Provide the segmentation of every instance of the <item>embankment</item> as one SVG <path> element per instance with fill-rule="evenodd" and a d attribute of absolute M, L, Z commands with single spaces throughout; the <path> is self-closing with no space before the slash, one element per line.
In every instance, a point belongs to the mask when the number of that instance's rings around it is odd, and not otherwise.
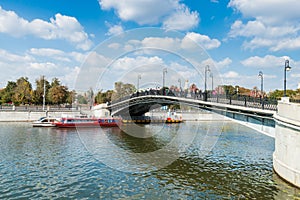
<path fill-rule="evenodd" d="M 0 111 L 0 122 L 20 122 L 33 121 L 37 120 L 42 117 L 48 116 L 53 117 L 60 117 L 63 115 L 80 115 L 80 111 Z"/>

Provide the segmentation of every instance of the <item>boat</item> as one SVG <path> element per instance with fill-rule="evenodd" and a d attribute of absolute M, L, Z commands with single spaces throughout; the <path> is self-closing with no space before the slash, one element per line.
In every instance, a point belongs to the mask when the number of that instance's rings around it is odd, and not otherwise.
<path fill-rule="evenodd" d="M 183 122 L 182 117 L 183 116 L 179 115 L 174 111 L 172 112 L 169 110 L 167 114 L 167 118 L 165 119 L 165 123 L 179 123 Z"/>
<path fill-rule="evenodd" d="M 36 121 L 35 120 L 32 124 L 33 127 L 53 127 L 55 126 L 54 122 L 58 119 L 57 118 L 47 117 L 42 117 Z"/>
<path fill-rule="evenodd" d="M 118 118 L 72 118 L 64 117 L 59 120 L 52 123 L 57 127 L 62 128 L 66 128 L 85 127 L 113 127 L 120 126 L 122 122 L 122 120 Z"/>

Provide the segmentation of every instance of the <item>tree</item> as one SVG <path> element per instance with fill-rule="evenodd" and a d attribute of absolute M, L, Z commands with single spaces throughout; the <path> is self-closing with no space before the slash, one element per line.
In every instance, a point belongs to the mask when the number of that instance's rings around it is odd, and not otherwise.
<path fill-rule="evenodd" d="M 13 99 L 14 104 L 18 105 L 21 104 L 26 104 L 31 103 L 33 94 L 31 83 L 29 82 L 27 77 L 22 77 L 17 80 L 15 89 L 14 90 L 14 94 L 12 99 Z"/>
<path fill-rule="evenodd" d="M 235 87 L 234 87 L 231 85 L 223 85 L 224 91 L 226 96 L 230 96 L 236 94 L 236 90 Z"/>
<path fill-rule="evenodd" d="M 95 98 L 95 103 L 99 104 L 104 103 L 110 102 L 113 94 L 114 92 L 113 90 L 109 90 L 105 92 L 100 91 L 98 92 Z"/>
<path fill-rule="evenodd" d="M 60 85 L 60 81 L 56 78 L 54 78 L 51 83 L 51 88 L 49 90 L 48 94 L 48 98 L 50 102 L 50 103 L 54 104 L 58 104 L 65 103 L 67 99 L 68 95 L 68 88 L 65 86 Z"/>
<path fill-rule="evenodd" d="M 78 94 L 80 95 L 77 95 L 77 98 L 78 104 L 87 104 L 88 103 L 86 98 L 82 95 Z"/>
<path fill-rule="evenodd" d="M 36 79 L 36 90 L 34 90 L 33 95 L 33 102 L 36 104 L 40 104 L 40 106 L 43 102 L 44 88 L 44 83 L 45 85 L 45 94 L 46 94 L 45 96 L 47 97 L 48 92 L 51 86 L 50 85 L 49 81 L 48 81 L 43 77 L 45 76 L 42 76 L 38 79 Z M 48 102 L 47 98 L 46 101 L 47 102 Z"/>
<path fill-rule="evenodd" d="M 12 102 L 14 93 L 15 93 L 16 83 L 17 82 L 9 81 L 8 82 L 6 86 L 1 92 L 1 103 L 7 103 Z"/>
<path fill-rule="evenodd" d="M 115 82 L 115 91 L 112 95 L 112 100 L 116 100 L 126 96 L 128 96 L 134 93 L 136 90 L 135 86 L 132 84 L 128 84 L 130 83 L 125 84 L 122 82 Z"/>
<path fill-rule="evenodd" d="M 283 90 L 276 90 L 272 92 L 270 92 L 268 96 L 271 98 L 279 99 L 279 98 L 283 97 L 284 93 Z M 290 90 L 286 90 L 286 93 L 288 97 L 293 97 L 297 96 L 297 91 Z"/>
<path fill-rule="evenodd" d="M 76 93 L 74 89 L 73 91 L 69 91 L 67 94 L 66 103 L 71 104 L 75 101 L 75 99 Z"/>

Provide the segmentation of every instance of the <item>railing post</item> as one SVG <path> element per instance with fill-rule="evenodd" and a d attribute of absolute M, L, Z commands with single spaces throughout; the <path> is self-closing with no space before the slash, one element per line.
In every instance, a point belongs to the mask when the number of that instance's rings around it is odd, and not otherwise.
<path fill-rule="evenodd" d="M 229 99 L 230 100 L 229 103 L 231 106 L 232 102 L 232 96 L 230 96 Z"/>
<path fill-rule="evenodd" d="M 247 107 L 247 103 L 246 96 L 244 98 L 244 106 Z"/>
<path fill-rule="evenodd" d="M 264 99 L 266 98 L 262 98 L 262 103 L 261 101 L 262 105 L 262 109 L 264 109 Z"/>

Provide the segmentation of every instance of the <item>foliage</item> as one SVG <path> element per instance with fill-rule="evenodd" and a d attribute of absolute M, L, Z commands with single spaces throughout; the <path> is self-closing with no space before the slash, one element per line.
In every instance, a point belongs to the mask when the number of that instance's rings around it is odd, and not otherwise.
<path fill-rule="evenodd" d="M 125 84 L 122 82 L 115 82 L 115 91 L 112 95 L 111 99 L 114 100 L 116 100 L 126 96 L 128 96 L 134 93 L 136 90 L 135 86 L 132 84 L 127 83 Z"/>
<path fill-rule="evenodd" d="M 71 91 L 67 93 L 66 103 L 71 104 L 75 101 L 76 94 L 75 90 Z"/>
<path fill-rule="evenodd" d="M 224 90 L 226 96 L 230 96 L 236 94 L 236 88 L 231 85 L 223 85 L 222 88 L 223 86 Z"/>
<path fill-rule="evenodd" d="M 41 104 L 43 103 L 44 87 L 44 83 L 45 85 L 45 97 L 47 97 L 48 92 L 51 86 L 50 85 L 49 81 L 46 80 L 44 76 L 41 76 L 40 79 L 36 79 L 35 84 L 36 82 L 36 90 L 33 91 L 33 103 L 37 104 Z M 47 99 L 45 99 L 45 103 L 49 102 L 49 100 Z"/>
<path fill-rule="evenodd" d="M 104 103 L 110 102 L 112 98 L 112 96 L 114 92 L 113 90 L 109 90 L 105 92 L 100 91 L 98 92 L 95 98 L 95 103 L 99 104 Z"/>
<path fill-rule="evenodd" d="M 276 90 L 274 91 L 269 93 L 269 97 L 272 98 L 278 99 L 284 96 L 284 91 L 282 90 Z M 286 94 L 287 96 L 292 98 L 297 96 L 297 89 L 296 91 L 290 90 L 286 90 Z"/>
<path fill-rule="evenodd" d="M 77 95 L 77 100 L 78 104 L 87 104 L 88 103 L 86 98 L 82 95 Z"/>
<path fill-rule="evenodd" d="M 54 104 L 59 104 L 66 103 L 67 99 L 69 94 L 68 89 L 66 86 L 62 86 L 60 82 L 57 78 L 54 78 L 51 83 L 51 87 L 48 92 L 47 96 L 49 101 L 49 103 Z"/>
<path fill-rule="evenodd" d="M 12 96 L 13 97 L 16 86 L 16 82 L 10 81 L 8 81 L 7 86 L 2 90 L 0 94 L 1 96 L 1 103 L 11 103 L 13 100 Z"/>
<path fill-rule="evenodd" d="M 12 97 L 12 99 L 15 105 L 23 104 L 27 104 L 31 103 L 32 98 L 33 94 L 31 83 L 29 82 L 27 77 L 22 77 L 18 79 L 16 83 L 16 87 L 14 89 L 14 93 Z"/>

